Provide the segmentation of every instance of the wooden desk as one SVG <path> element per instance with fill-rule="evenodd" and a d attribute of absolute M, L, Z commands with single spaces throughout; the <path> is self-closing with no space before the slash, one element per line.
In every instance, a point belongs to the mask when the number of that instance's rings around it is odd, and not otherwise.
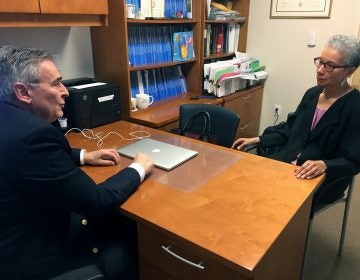
<path fill-rule="evenodd" d="M 126 137 L 129 131 L 143 130 L 151 133 L 153 138 L 198 150 L 198 156 L 168 173 L 156 168 L 152 174 L 128 200 L 121 207 L 121 211 L 138 222 L 138 232 L 141 279 L 267 279 L 286 280 L 299 278 L 313 192 L 324 177 L 308 180 L 298 180 L 293 175 L 294 166 L 287 164 L 186 138 L 122 121 L 94 129 L 97 132 L 116 131 Z M 113 167 L 82 167 L 98 183 L 131 163 L 129 159 L 123 158 L 121 165 Z M 73 147 L 84 147 L 90 150 L 96 148 L 96 142 L 84 138 L 79 134 L 69 134 L 68 138 Z M 103 147 L 115 148 L 128 142 L 115 135 L 110 135 L 104 142 Z M 162 246 L 191 261 L 200 265 L 196 267 L 181 261 L 166 252 Z M 187 180 L 193 184 L 175 184 Z"/>

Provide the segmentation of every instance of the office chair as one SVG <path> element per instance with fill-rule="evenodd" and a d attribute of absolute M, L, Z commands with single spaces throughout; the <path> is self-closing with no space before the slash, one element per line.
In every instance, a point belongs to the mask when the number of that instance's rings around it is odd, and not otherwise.
<path fill-rule="evenodd" d="M 344 211 L 339 245 L 338 250 L 338 256 L 341 256 L 343 252 L 344 241 L 346 232 L 347 223 L 353 188 L 355 176 L 347 176 L 338 179 L 328 185 L 328 187 L 336 187 L 337 185 L 341 186 L 345 184 L 347 185 L 347 193 L 343 196 L 330 203 L 320 204 L 320 205 L 315 203 L 311 213 L 308 231 L 308 233 L 311 229 L 312 223 L 314 216 L 315 216 L 325 211 L 331 207 L 339 203 L 344 203 Z M 307 238 L 307 244 L 309 239 Z"/>
<path fill-rule="evenodd" d="M 347 184 L 345 191 L 347 190 L 346 195 L 337 199 L 333 202 L 321 204 L 317 204 L 313 202 L 313 206 L 311 211 L 306 240 L 304 253 L 303 258 L 302 270 L 300 279 L 303 279 L 303 273 L 305 265 L 305 261 L 309 247 L 310 233 L 314 217 L 319 214 L 325 211 L 335 205 L 339 203 L 344 203 L 344 210 L 341 229 L 339 244 L 338 251 L 338 256 L 341 257 L 343 253 L 343 250 L 346 232 L 348 218 L 353 189 L 354 184 L 355 176 L 347 176 L 338 179 L 333 182 L 329 183 L 328 187 L 335 187 L 335 189 L 337 185 L 343 186 L 341 185 Z"/>
<path fill-rule="evenodd" d="M 234 112 L 228 109 L 218 105 L 204 104 L 184 104 L 180 105 L 180 109 L 179 130 L 181 131 L 191 118 L 197 113 L 201 111 L 205 111 L 209 114 L 211 126 L 210 127 L 210 133 L 219 137 L 217 144 L 221 146 L 227 147 L 231 147 L 234 141 L 240 120 L 240 116 Z M 195 120 L 193 127 L 197 128 L 200 130 L 202 129 L 200 121 Z"/>
<path fill-rule="evenodd" d="M 69 271 L 53 278 L 49 279 L 50 280 L 101 280 L 105 279 L 104 275 L 101 272 L 98 268 L 98 267 L 94 265 L 89 265 L 91 266 L 88 266 Z"/>

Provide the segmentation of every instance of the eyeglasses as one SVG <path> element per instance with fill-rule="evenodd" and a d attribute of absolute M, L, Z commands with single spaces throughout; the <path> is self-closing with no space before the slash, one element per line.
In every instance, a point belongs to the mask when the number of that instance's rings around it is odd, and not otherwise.
<path fill-rule="evenodd" d="M 351 66 L 345 65 L 341 66 L 332 64 L 332 63 L 325 62 L 320 58 L 322 57 L 316 57 L 315 59 L 314 57 L 314 62 L 315 66 L 319 68 L 319 66 L 320 68 L 323 64 L 325 71 L 330 72 L 331 72 L 336 68 L 346 68 Z"/>

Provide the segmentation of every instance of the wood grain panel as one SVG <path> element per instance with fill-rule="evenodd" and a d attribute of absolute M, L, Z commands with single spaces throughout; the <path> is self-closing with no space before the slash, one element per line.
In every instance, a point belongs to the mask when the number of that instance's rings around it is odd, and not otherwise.
<path fill-rule="evenodd" d="M 40 7 L 41 13 L 58 14 L 101 14 L 103 15 L 108 14 L 108 4 L 107 0 L 73 0 L 69 1 L 59 0 L 40 0 Z"/>
<path fill-rule="evenodd" d="M 21 0 L 11 1 L 7 0 L 7 1 L 4 0 L 0 2 L 0 12 L 3 13 L 40 13 L 39 2 L 38 0 Z"/>
<path fill-rule="evenodd" d="M 54 26 L 52 27 L 71 26 L 107 26 L 107 15 L 78 15 L 73 14 L 69 15 L 63 14 L 31 14 L 9 13 L 5 13 L 0 15 L 0 27 L 47 27 Z"/>
<path fill-rule="evenodd" d="M 154 267 L 149 264 L 145 262 L 140 259 L 139 262 L 139 279 L 142 280 L 172 280 L 174 279 L 170 277 Z"/>
<path fill-rule="evenodd" d="M 239 114 L 240 118 L 240 124 L 248 122 L 257 117 L 261 116 L 261 110 L 262 100 L 263 88 L 258 88 L 254 90 L 245 91 L 234 98 L 229 97 L 225 99 L 224 107 L 230 109 Z"/>
<path fill-rule="evenodd" d="M 257 117 L 245 123 L 240 120 L 240 124 L 237 131 L 236 138 L 242 137 L 246 138 L 259 136 L 259 129 L 260 117 Z"/>
<path fill-rule="evenodd" d="M 177 121 L 179 120 L 175 121 L 166 125 L 160 127 L 158 128 L 164 131 L 170 132 L 171 130 L 171 129 L 180 127 L 179 126 L 179 121 Z"/>

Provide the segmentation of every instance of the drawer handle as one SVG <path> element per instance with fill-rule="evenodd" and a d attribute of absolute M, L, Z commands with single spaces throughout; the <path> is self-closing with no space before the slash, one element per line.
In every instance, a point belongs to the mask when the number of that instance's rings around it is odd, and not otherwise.
<path fill-rule="evenodd" d="M 250 95 L 248 95 L 244 97 L 242 97 L 243 100 L 247 100 L 253 97 L 249 94 Z"/>
<path fill-rule="evenodd" d="M 202 265 L 202 261 L 199 262 L 199 264 L 197 264 L 186 259 L 178 255 L 172 251 L 170 250 L 172 245 L 164 246 L 165 245 L 161 246 L 164 251 L 165 251 L 174 257 L 186 263 L 199 269 L 204 269 L 206 268 Z"/>
<path fill-rule="evenodd" d="M 248 125 L 244 125 L 244 126 L 239 128 L 240 130 L 244 130 L 248 128 L 250 126 Z"/>

